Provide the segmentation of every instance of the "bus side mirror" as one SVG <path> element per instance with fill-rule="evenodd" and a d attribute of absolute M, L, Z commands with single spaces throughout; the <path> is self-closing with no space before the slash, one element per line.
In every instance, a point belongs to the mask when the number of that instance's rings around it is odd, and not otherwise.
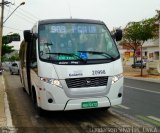
<path fill-rule="evenodd" d="M 116 38 L 116 41 L 120 41 L 122 38 L 122 30 L 120 29 L 116 29 L 116 32 L 112 35 L 115 40 Z"/>
<path fill-rule="evenodd" d="M 30 42 L 31 40 L 31 34 L 30 30 L 26 30 L 22 33 L 24 34 L 24 38 L 25 42 Z"/>

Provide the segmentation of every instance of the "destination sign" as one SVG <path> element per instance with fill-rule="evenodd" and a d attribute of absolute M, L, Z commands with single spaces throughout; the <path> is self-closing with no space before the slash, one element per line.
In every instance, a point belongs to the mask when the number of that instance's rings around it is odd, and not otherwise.
<path fill-rule="evenodd" d="M 96 26 L 94 25 L 77 25 L 73 24 L 75 25 L 71 25 L 67 24 L 69 25 L 57 25 L 51 26 L 50 31 L 52 33 L 68 33 L 66 32 L 71 33 L 96 33 L 97 29 L 96 31 Z"/>

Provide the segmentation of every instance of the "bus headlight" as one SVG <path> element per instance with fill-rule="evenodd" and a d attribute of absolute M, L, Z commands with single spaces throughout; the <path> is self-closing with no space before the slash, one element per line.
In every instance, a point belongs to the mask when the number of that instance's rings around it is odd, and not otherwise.
<path fill-rule="evenodd" d="M 116 75 L 112 77 L 112 84 L 113 84 L 119 80 L 119 79 L 123 77 L 123 76 L 122 72 L 121 74 Z"/>
<path fill-rule="evenodd" d="M 53 85 L 57 86 L 62 88 L 62 86 L 59 80 L 55 79 L 47 78 L 40 77 L 40 80 Z"/>

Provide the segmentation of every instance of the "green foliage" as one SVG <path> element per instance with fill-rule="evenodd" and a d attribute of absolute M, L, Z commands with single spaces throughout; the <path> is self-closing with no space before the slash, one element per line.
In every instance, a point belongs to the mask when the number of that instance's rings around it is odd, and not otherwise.
<path fill-rule="evenodd" d="M 139 22 L 132 22 L 128 23 L 128 24 L 125 30 L 124 31 L 124 40 L 125 38 L 126 42 L 133 43 L 137 45 L 142 44 L 145 42 L 143 41 L 147 41 L 147 40 L 152 38 L 155 37 L 155 27 L 154 22 L 155 24 L 155 18 L 149 18 L 151 19 L 146 19 Z"/>
<path fill-rule="evenodd" d="M 2 47 L 2 55 L 3 57 L 6 53 L 10 53 L 14 51 L 13 47 L 15 46 L 10 46 L 6 44 L 3 44 Z"/>
<path fill-rule="evenodd" d="M 19 61 L 19 59 L 20 61 L 19 56 L 13 55 L 10 59 L 9 57 L 9 61 L 13 61 L 11 62 L 15 61 Z"/>
<path fill-rule="evenodd" d="M 128 24 L 125 29 L 124 32 L 124 37 L 125 43 L 128 43 L 129 47 L 130 45 L 132 49 L 133 47 L 134 53 L 134 63 L 135 65 L 136 58 L 135 53 L 136 51 L 140 46 L 141 50 L 141 55 L 142 53 L 142 46 L 146 40 L 151 39 L 155 37 L 156 37 L 156 32 L 155 34 L 156 29 L 155 24 L 156 19 L 154 18 L 148 18 L 150 19 L 146 19 L 138 22 L 132 22 L 128 23 Z M 141 77 L 142 75 L 142 67 L 141 69 Z M 141 61 L 142 59 L 142 54 L 141 56 Z"/>
<path fill-rule="evenodd" d="M 160 21 L 160 10 L 156 10 L 157 14 L 156 13 L 155 19 L 158 21 Z"/>
<path fill-rule="evenodd" d="M 7 56 L 2 56 L 1 62 L 2 60 L 2 62 L 9 61 L 9 58 L 5 57 Z"/>
<path fill-rule="evenodd" d="M 14 49 L 14 46 L 9 46 L 8 44 L 12 42 L 13 41 L 18 40 L 20 36 L 18 35 L 20 34 L 15 33 L 11 35 L 9 35 L 3 36 L 2 39 L 2 58 L 6 53 L 10 53 L 14 51 L 13 47 Z"/>
<path fill-rule="evenodd" d="M 154 32 L 156 27 L 155 26 L 155 19 L 153 18 L 149 18 L 151 19 L 148 19 L 141 21 L 140 27 L 141 25 L 139 33 L 138 40 L 142 42 L 140 43 L 144 43 L 144 41 L 148 41 L 146 40 L 151 39 L 155 37 L 155 32 Z"/>
<path fill-rule="evenodd" d="M 8 44 L 12 42 L 10 36 L 8 35 L 4 36 L 2 38 L 2 44 Z"/>
<path fill-rule="evenodd" d="M 12 42 L 13 41 L 20 41 L 20 35 L 16 33 L 9 35 L 7 35 L 2 37 L 2 44 L 8 44 Z"/>
<path fill-rule="evenodd" d="M 7 61 L 12 61 L 10 62 L 19 61 L 20 60 L 19 55 L 20 54 L 16 53 L 14 55 L 9 58 L 5 56 L 2 57 L 2 62 Z"/>
<path fill-rule="evenodd" d="M 137 44 L 138 43 L 137 36 L 138 38 L 137 34 L 139 30 L 139 26 L 140 26 L 139 22 L 132 22 L 128 23 L 128 24 L 125 30 L 124 31 L 124 38 L 126 41 L 127 42 L 132 43 L 136 43 Z"/>

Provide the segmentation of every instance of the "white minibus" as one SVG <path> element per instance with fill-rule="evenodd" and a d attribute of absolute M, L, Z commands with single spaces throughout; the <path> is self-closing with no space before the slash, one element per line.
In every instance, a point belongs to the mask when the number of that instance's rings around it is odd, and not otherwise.
<path fill-rule="evenodd" d="M 74 110 L 83 109 L 106 108 L 106 109 L 114 105 L 121 104 L 123 92 L 123 72 L 122 63 L 116 42 L 122 39 L 122 31 L 118 28 L 112 36 L 104 22 L 96 20 L 80 19 L 53 19 L 51 20 L 43 20 L 36 23 L 31 30 L 24 31 L 24 40 L 21 44 L 20 51 L 20 76 L 24 89 L 31 97 L 38 113 L 41 114 L 45 110 L 49 111 Z"/>

